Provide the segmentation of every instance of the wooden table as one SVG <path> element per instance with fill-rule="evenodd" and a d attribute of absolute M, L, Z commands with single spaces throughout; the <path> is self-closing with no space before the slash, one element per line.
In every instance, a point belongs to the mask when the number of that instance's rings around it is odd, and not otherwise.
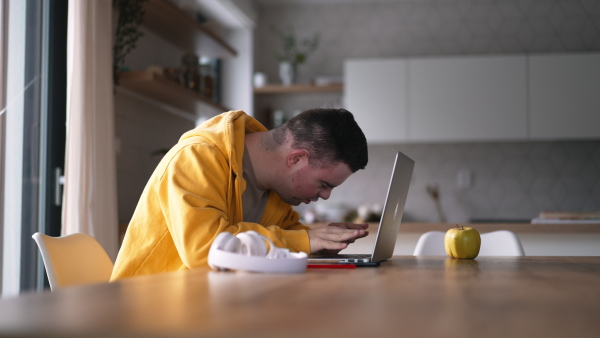
<path fill-rule="evenodd" d="M 289 275 L 213 272 L 206 268 L 131 279 L 109 284 L 75 287 L 52 293 L 32 294 L 0 301 L 0 336 L 111 337 L 181 337 L 456 337 L 600 337 L 600 257 L 524 257 L 516 258 L 482 257 L 472 261 L 454 260 L 444 257 L 397 256 L 376 268 L 338 269 L 309 269 L 306 273 Z"/>

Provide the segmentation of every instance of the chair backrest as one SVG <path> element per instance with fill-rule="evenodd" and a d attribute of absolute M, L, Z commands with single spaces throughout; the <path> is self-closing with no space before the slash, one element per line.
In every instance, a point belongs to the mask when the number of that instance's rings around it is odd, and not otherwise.
<path fill-rule="evenodd" d="M 525 254 L 521 243 L 517 235 L 510 231 L 502 230 L 490 232 L 481 234 L 481 247 L 479 255 L 484 256 L 525 256 Z"/>
<path fill-rule="evenodd" d="M 479 256 L 525 256 L 525 254 L 518 236 L 513 232 L 505 230 L 501 230 L 481 234 L 481 246 Z M 446 255 L 444 244 L 445 233 L 440 231 L 431 231 L 423 234 L 418 241 L 413 254 L 415 256 L 439 256 Z"/>
<path fill-rule="evenodd" d="M 446 254 L 444 245 L 444 241 L 445 233 L 440 231 L 431 231 L 425 233 L 421 235 L 418 241 L 413 254 L 415 256 L 445 256 Z"/>
<path fill-rule="evenodd" d="M 52 237 L 38 232 L 32 235 L 39 248 L 45 267 L 52 292 L 65 287 L 91 283 L 108 282 L 110 278 L 114 264 L 104 249 L 94 238 L 87 234 L 82 233 L 78 233 L 60 237 Z"/>

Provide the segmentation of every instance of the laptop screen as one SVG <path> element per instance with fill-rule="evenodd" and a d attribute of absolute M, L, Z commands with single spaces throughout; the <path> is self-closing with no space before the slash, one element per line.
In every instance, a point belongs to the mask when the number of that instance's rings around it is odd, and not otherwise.
<path fill-rule="evenodd" d="M 372 262 L 382 261 L 392 257 L 399 229 L 405 206 L 414 167 L 414 161 L 402 153 L 398 151 L 395 161 L 391 177 L 380 223 L 371 259 Z"/>

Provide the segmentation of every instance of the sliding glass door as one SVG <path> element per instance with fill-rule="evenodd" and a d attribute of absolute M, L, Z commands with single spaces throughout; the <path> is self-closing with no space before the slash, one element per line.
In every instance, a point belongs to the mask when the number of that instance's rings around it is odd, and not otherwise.
<path fill-rule="evenodd" d="M 64 161 L 64 137 L 66 90 L 66 25 L 67 1 L 33 0 L 0 0 L 1 41 L 0 46 L 0 98 L 1 102 L 0 129 L 0 185 L 1 191 L 0 220 L 2 296 L 13 296 L 25 291 L 43 287 L 44 279 L 40 269 L 44 267 L 38 262 L 38 250 L 30 235 L 38 231 L 56 235 L 60 233 L 60 207 L 55 205 L 56 186 L 56 167 L 60 167 Z"/>

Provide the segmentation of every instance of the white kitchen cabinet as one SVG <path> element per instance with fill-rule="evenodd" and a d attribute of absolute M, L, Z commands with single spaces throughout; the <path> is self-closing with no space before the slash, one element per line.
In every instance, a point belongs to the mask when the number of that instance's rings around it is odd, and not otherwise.
<path fill-rule="evenodd" d="M 409 60 L 409 82 L 409 139 L 416 142 L 443 141 L 476 141 L 521 140 L 527 138 L 527 60 L 525 56 L 492 56 L 484 57 L 417 58 Z"/>
<path fill-rule="evenodd" d="M 344 77 L 345 105 L 348 110 L 353 113 L 357 122 L 363 131 L 369 143 L 390 143 L 407 141 L 408 130 L 407 132 L 406 72 L 407 60 L 397 59 L 380 59 L 368 60 L 350 60 L 345 62 Z"/>
<path fill-rule="evenodd" d="M 600 53 L 583 54 L 573 53 L 571 54 L 539 55 L 530 57 L 529 73 L 530 79 L 530 138 L 535 139 L 571 139 L 594 138 L 600 137 Z"/>

